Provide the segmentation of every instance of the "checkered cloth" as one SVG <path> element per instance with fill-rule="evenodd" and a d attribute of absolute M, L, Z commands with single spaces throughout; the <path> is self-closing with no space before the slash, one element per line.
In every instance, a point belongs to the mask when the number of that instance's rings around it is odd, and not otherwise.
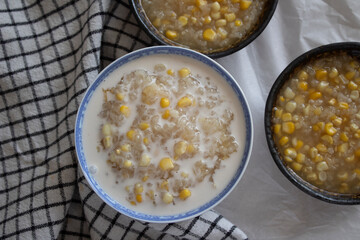
<path fill-rule="evenodd" d="M 140 222 L 129 218 L 108 207 L 90 188 L 78 168 L 74 145 L 74 126 L 77 110 L 84 93 L 101 69 L 115 59 L 136 49 L 154 44 L 138 26 L 130 10 L 128 1 L 92 0 L 0 0 L 0 162 L 0 239 L 184 239 L 247 239 L 242 231 L 218 214 L 210 211 L 196 218 L 184 222 L 169 224 L 152 224 Z"/>

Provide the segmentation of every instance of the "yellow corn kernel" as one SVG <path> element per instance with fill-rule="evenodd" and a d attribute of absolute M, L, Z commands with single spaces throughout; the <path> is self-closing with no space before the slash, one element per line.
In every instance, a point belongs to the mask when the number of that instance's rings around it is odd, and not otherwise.
<path fill-rule="evenodd" d="M 131 206 L 132 205 L 136 205 L 136 202 L 134 201 L 130 201 Z"/>
<path fill-rule="evenodd" d="M 290 113 L 284 113 L 282 116 L 282 121 L 287 122 L 292 120 L 292 114 Z"/>
<path fill-rule="evenodd" d="M 318 149 L 314 147 L 313 147 L 309 149 L 309 154 L 310 158 L 315 159 L 315 158 L 318 154 Z"/>
<path fill-rule="evenodd" d="M 319 131 L 320 129 L 318 125 L 313 125 L 312 128 L 313 131 Z"/>
<path fill-rule="evenodd" d="M 123 167 L 126 168 L 131 168 L 132 166 L 133 165 L 131 160 L 125 160 L 123 163 Z"/>
<path fill-rule="evenodd" d="M 212 19 L 211 20 L 211 16 L 207 15 L 209 16 L 205 16 L 203 21 L 204 21 L 205 24 L 207 24 L 211 23 Z"/>
<path fill-rule="evenodd" d="M 321 138 L 322 140 L 330 144 L 333 144 L 333 138 L 331 136 L 327 135 L 323 135 Z"/>
<path fill-rule="evenodd" d="M 224 14 L 226 21 L 231 22 L 235 21 L 236 17 L 237 16 L 233 13 L 228 13 Z"/>
<path fill-rule="evenodd" d="M 298 84 L 298 88 L 304 91 L 306 91 L 308 88 L 308 83 L 304 81 L 300 81 Z"/>
<path fill-rule="evenodd" d="M 174 71 L 172 69 L 168 69 L 167 72 L 168 75 L 173 76 L 174 75 Z"/>
<path fill-rule="evenodd" d="M 283 109 L 279 108 L 276 108 L 274 113 L 276 118 L 281 118 L 282 117 Z"/>
<path fill-rule="evenodd" d="M 291 167 L 293 170 L 297 172 L 301 170 L 303 166 L 303 165 L 297 162 L 293 162 L 291 165 Z"/>
<path fill-rule="evenodd" d="M 308 78 L 308 73 L 306 71 L 302 70 L 301 70 L 298 75 L 298 79 L 303 82 L 307 80 Z"/>
<path fill-rule="evenodd" d="M 160 102 L 160 106 L 163 108 L 165 108 L 169 106 L 170 104 L 170 100 L 167 98 L 161 98 Z"/>
<path fill-rule="evenodd" d="M 144 167 L 148 166 L 150 163 L 151 159 L 149 155 L 144 153 L 145 154 L 142 154 L 139 164 L 139 166 Z"/>
<path fill-rule="evenodd" d="M 160 18 L 156 18 L 152 23 L 156 28 L 157 26 L 157 28 L 161 26 L 161 19 Z"/>
<path fill-rule="evenodd" d="M 302 153 L 298 153 L 295 159 L 296 161 L 296 162 L 300 163 L 304 163 L 305 161 L 306 156 Z"/>
<path fill-rule="evenodd" d="M 285 100 L 284 96 L 280 96 L 279 99 L 281 102 L 284 102 Z"/>
<path fill-rule="evenodd" d="M 112 137 L 110 136 L 105 136 L 103 139 L 103 145 L 105 149 L 107 149 L 111 147 L 112 145 Z"/>
<path fill-rule="evenodd" d="M 137 194 L 136 197 L 136 201 L 139 203 L 143 202 L 142 201 L 142 195 L 141 194 Z"/>
<path fill-rule="evenodd" d="M 347 89 L 353 90 L 357 90 L 358 86 L 355 82 L 351 81 L 350 81 L 347 86 L 349 88 Z"/>
<path fill-rule="evenodd" d="M 241 20 L 237 19 L 236 21 L 235 19 L 235 26 L 241 26 L 243 24 Z"/>
<path fill-rule="evenodd" d="M 147 196 L 152 200 L 154 200 L 155 194 L 153 190 L 151 189 L 146 193 L 146 197 Z"/>
<path fill-rule="evenodd" d="M 314 114 L 316 115 L 320 115 L 322 112 L 322 108 L 320 107 L 316 107 L 314 110 Z"/>
<path fill-rule="evenodd" d="M 184 200 L 191 196 L 191 191 L 189 189 L 185 188 L 186 189 L 181 190 L 179 194 L 179 198 L 183 200 Z"/>
<path fill-rule="evenodd" d="M 120 112 L 126 117 L 129 117 L 130 115 L 130 108 L 128 106 L 124 105 L 123 104 L 120 108 Z"/>
<path fill-rule="evenodd" d="M 190 175 L 188 173 L 182 172 L 181 171 L 181 176 L 184 178 L 186 178 Z"/>
<path fill-rule="evenodd" d="M 348 80 L 349 80 L 353 79 L 356 73 L 355 71 L 350 71 L 346 73 L 345 76 Z"/>
<path fill-rule="evenodd" d="M 358 157 L 360 157 L 360 148 L 358 148 L 355 152 L 355 156 Z"/>
<path fill-rule="evenodd" d="M 115 151 L 116 154 L 119 155 L 121 154 L 121 149 L 119 148 L 118 147 Z"/>
<path fill-rule="evenodd" d="M 181 68 L 178 72 L 179 76 L 182 78 L 188 77 L 190 74 L 191 73 L 189 68 L 183 67 L 185 68 Z"/>
<path fill-rule="evenodd" d="M 284 151 L 284 155 L 289 157 L 293 159 L 295 159 L 297 155 L 297 153 L 295 149 L 293 148 L 286 148 Z"/>
<path fill-rule="evenodd" d="M 192 154 L 195 150 L 195 149 L 194 145 L 190 144 L 188 144 L 186 151 L 187 153 Z"/>
<path fill-rule="evenodd" d="M 280 138 L 279 143 L 279 144 L 283 146 L 288 143 L 289 139 L 287 136 L 284 136 Z"/>
<path fill-rule="evenodd" d="M 146 182 L 148 180 L 149 176 L 147 175 L 145 175 L 142 179 L 143 182 Z"/>
<path fill-rule="evenodd" d="M 159 165 L 160 169 L 162 169 L 164 171 L 172 170 L 174 167 L 173 160 L 172 162 L 171 158 L 167 158 L 169 157 L 165 158 L 164 158 L 160 160 Z"/>
<path fill-rule="evenodd" d="M 175 143 L 174 148 L 175 157 L 176 156 L 180 156 L 185 153 L 187 149 L 188 143 L 184 141 L 182 141 Z"/>
<path fill-rule="evenodd" d="M 332 68 L 331 69 L 329 75 L 330 78 L 334 78 L 338 76 L 338 70 L 334 67 Z"/>
<path fill-rule="evenodd" d="M 285 156 L 284 159 L 287 163 L 289 163 L 293 162 L 293 159 L 288 156 Z"/>
<path fill-rule="evenodd" d="M 355 156 L 353 155 L 350 156 L 345 158 L 345 161 L 349 163 L 354 162 L 355 158 Z"/>
<path fill-rule="evenodd" d="M 168 181 L 167 180 L 163 180 L 160 185 L 160 189 L 162 189 L 168 191 L 169 189 L 168 185 Z"/>
<path fill-rule="evenodd" d="M 326 80 L 327 78 L 328 73 L 327 70 L 323 69 L 318 69 L 320 70 L 316 70 L 315 77 L 317 80 L 322 81 Z"/>
<path fill-rule="evenodd" d="M 328 103 L 333 106 L 336 104 L 337 100 L 334 98 L 333 98 L 329 100 Z"/>
<path fill-rule="evenodd" d="M 317 148 L 319 152 L 327 152 L 327 148 L 324 144 L 320 143 L 316 145 L 316 149 Z"/>
<path fill-rule="evenodd" d="M 111 126 L 110 124 L 104 124 L 102 128 L 102 134 L 105 136 L 110 136 L 112 135 L 112 131 Z"/>
<path fill-rule="evenodd" d="M 326 123 L 325 126 L 325 131 L 328 135 L 332 136 L 338 131 L 333 127 L 333 123 Z"/>
<path fill-rule="evenodd" d="M 126 192 L 130 192 L 130 186 L 128 184 L 125 188 Z"/>
<path fill-rule="evenodd" d="M 220 13 L 223 14 L 225 14 L 229 12 L 229 7 L 227 6 L 222 6 L 220 9 Z M 220 2 L 219 0 L 218 2 Z"/>
<path fill-rule="evenodd" d="M 129 140 L 133 140 L 136 133 L 136 131 L 132 129 L 130 130 L 126 133 L 126 135 Z"/>
<path fill-rule="evenodd" d="M 149 143 L 149 139 L 146 137 L 144 138 L 143 139 L 143 143 L 146 145 L 150 144 Z"/>
<path fill-rule="evenodd" d="M 195 2 L 196 6 L 201 7 L 199 6 L 203 6 L 207 4 L 207 1 L 205 0 L 196 0 Z"/>
<path fill-rule="evenodd" d="M 217 21 L 216 19 L 215 26 L 218 27 L 222 27 L 226 26 L 227 22 L 225 19 L 218 19 Z"/>
<path fill-rule="evenodd" d="M 281 133 L 281 124 L 275 124 L 273 128 L 274 133 L 278 135 Z"/>
<path fill-rule="evenodd" d="M 178 22 L 179 22 L 181 26 L 186 26 L 188 22 L 188 18 L 185 16 L 181 16 L 178 18 Z"/>
<path fill-rule="evenodd" d="M 141 122 L 139 125 L 139 128 L 144 131 L 145 130 L 149 128 L 151 126 L 149 124 L 145 122 Z"/>
<path fill-rule="evenodd" d="M 307 179 L 310 181 L 316 181 L 317 180 L 317 176 L 316 173 L 312 173 L 314 172 L 310 173 L 307 175 Z"/>
<path fill-rule="evenodd" d="M 167 108 L 167 111 L 166 109 L 162 116 L 163 119 L 168 119 L 170 116 L 170 112 Z"/>
<path fill-rule="evenodd" d="M 297 150 L 301 149 L 304 143 L 302 142 L 304 141 L 299 140 L 298 139 L 294 145 L 293 143 L 294 148 Z"/>
<path fill-rule="evenodd" d="M 342 109 L 349 109 L 349 107 L 348 103 L 344 102 L 339 102 L 339 108 Z"/>
<path fill-rule="evenodd" d="M 317 163 L 316 168 L 318 171 L 325 171 L 329 169 L 328 164 L 324 161 Z"/>
<path fill-rule="evenodd" d="M 165 33 L 165 35 L 168 39 L 173 40 L 174 40 L 178 37 L 178 33 L 175 31 L 171 30 L 167 30 Z"/>
<path fill-rule="evenodd" d="M 217 2 L 213 2 L 211 5 L 211 10 L 214 12 L 218 12 L 219 11 L 221 7 L 219 3 Z"/>
<path fill-rule="evenodd" d="M 125 152 L 129 152 L 131 148 L 132 147 L 128 144 L 125 144 L 121 146 L 121 150 Z"/>
<path fill-rule="evenodd" d="M 341 153 L 344 153 L 348 151 L 348 148 L 349 144 L 347 143 L 343 143 L 338 146 L 337 147 L 337 151 Z"/>
<path fill-rule="evenodd" d="M 313 162 L 317 163 L 323 161 L 323 159 L 324 159 L 322 155 L 318 154 L 317 154 L 313 160 Z"/>
<path fill-rule="evenodd" d="M 162 199 L 164 203 L 169 204 L 173 202 L 173 198 L 172 194 L 171 194 L 168 192 L 167 192 L 163 194 L 163 198 Z"/>
<path fill-rule="evenodd" d="M 348 173 L 344 171 L 337 173 L 337 178 L 342 181 L 346 181 L 348 178 Z"/>
<path fill-rule="evenodd" d="M 143 191 L 143 187 L 142 183 L 136 183 L 134 186 L 134 193 L 137 194 L 141 194 Z"/>
<path fill-rule="evenodd" d="M 252 3 L 252 1 L 248 0 L 241 0 L 240 3 L 240 8 L 241 10 L 245 10 L 249 8 Z"/>
<path fill-rule="evenodd" d="M 116 99 L 120 101 L 122 101 L 124 98 L 125 97 L 122 93 L 118 92 L 115 94 Z"/>
<path fill-rule="evenodd" d="M 295 128 L 295 124 L 292 122 L 285 122 L 283 123 L 282 124 L 282 130 L 284 133 L 291 134 L 294 132 Z"/>
<path fill-rule="evenodd" d="M 216 32 L 213 29 L 209 28 L 205 30 L 204 29 L 203 35 L 203 39 L 207 41 L 212 41 L 214 40 L 216 36 Z"/>
<path fill-rule="evenodd" d="M 186 97 L 183 97 L 178 101 L 177 106 L 182 108 L 191 106 L 193 104 L 192 100 L 188 97 L 184 96 Z"/>
<path fill-rule="evenodd" d="M 322 97 L 322 93 L 318 91 L 317 91 L 310 93 L 309 98 L 313 100 L 316 100 Z"/>
<path fill-rule="evenodd" d="M 221 16 L 221 12 L 211 12 L 211 15 L 212 19 L 216 20 L 220 18 Z"/>
<path fill-rule="evenodd" d="M 341 125 L 343 120 L 342 119 L 342 118 L 335 116 L 332 120 L 332 121 L 335 126 L 340 126 Z"/>

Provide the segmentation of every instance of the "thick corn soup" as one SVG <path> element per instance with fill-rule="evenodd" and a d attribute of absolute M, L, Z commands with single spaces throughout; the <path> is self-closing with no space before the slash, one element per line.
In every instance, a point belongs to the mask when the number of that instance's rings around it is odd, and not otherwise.
<path fill-rule="evenodd" d="M 279 151 L 282 155 L 285 163 L 306 181 L 322 189 L 337 193 L 360 193 L 360 100 L 359 96 L 360 86 L 359 61 L 343 53 L 338 55 L 333 55 L 314 60 L 296 70 L 291 78 L 284 85 L 278 95 L 276 105 L 273 109 L 273 133 Z"/>
<path fill-rule="evenodd" d="M 175 214 L 191 210 L 204 204 L 220 193 L 230 181 L 241 163 L 245 134 L 244 119 L 240 104 L 232 90 L 216 72 L 201 63 L 195 63 L 187 58 L 164 55 L 157 55 L 136 60 L 113 72 L 100 86 L 103 90 L 95 93 L 88 107 L 92 109 L 85 117 L 84 148 L 91 172 L 100 185 L 113 199 L 130 208 L 140 212 L 159 215 Z"/>
<path fill-rule="evenodd" d="M 196 50 L 205 51 L 210 51 L 229 47 L 244 38 L 249 31 L 254 27 L 263 11 L 265 6 L 266 0 L 183 0 L 176 1 L 152 0 L 142 0 L 141 2 L 147 16 L 154 26 L 167 38 Z"/>

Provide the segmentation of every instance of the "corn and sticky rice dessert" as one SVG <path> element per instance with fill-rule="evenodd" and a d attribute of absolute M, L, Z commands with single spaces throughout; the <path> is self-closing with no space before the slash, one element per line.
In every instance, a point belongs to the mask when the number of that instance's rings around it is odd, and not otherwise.
<path fill-rule="evenodd" d="M 278 150 L 281 154 L 284 162 L 302 178 L 313 185 L 330 192 L 341 193 L 360 193 L 360 100 L 359 96 L 360 88 L 360 66 L 358 60 L 344 53 L 327 55 L 311 61 L 295 70 L 292 76 L 283 86 L 278 95 L 273 111 L 273 134 Z"/>
<path fill-rule="evenodd" d="M 244 137 L 244 122 L 241 108 L 232 89 L 223 82 L 219 82 L 220 75 L 200 64 L 188 63 L 185 57 L 173 57 L 164 55 L 141 58 L 128 64 L 118 71 L 114 71 L 101 86 L 102 91 L 90 102 L 94 111 L 87 117 L 89 126 L 92 131 L 89 136 L 84 136 L 85 145 L 91 172 L 103 189 L 116 200 L 128 207 L 144 213 L 160 214 L 178 213 L 190 210 L 202 205 L 221 192 L 230 181 L 240 164 L 243 151 Z"/>
<path fill-rule="evenodd" d="M 196 50 L 205 51 L 210 51 L 229 47 L 242 40 L 255 25 L 263 12 L 267 0 L 181 0 L 177 1 L 165 0 L 142 0 L 141 2 L 147 16 L 153 25 L 165 36 L 171 40 Z"/>

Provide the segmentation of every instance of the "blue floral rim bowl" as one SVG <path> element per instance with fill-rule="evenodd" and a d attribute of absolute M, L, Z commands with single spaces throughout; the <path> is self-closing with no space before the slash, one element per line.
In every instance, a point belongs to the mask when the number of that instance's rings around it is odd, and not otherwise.
<path fill-rule="evenodd" d="M 96 194 L 106 203 L 115 210 L 132 218 L 148 222 L 167 223 L 181 221 L 188 219 L 193 218 L 214 207 L 224 199 L 234 188 L 244 173 L 250 157 L 253 141 L 253 125 L 250 110 L 246 99 L 242 91 L 233 77 L 220 65 L 208 57 L 192 50 L 171 46 L 159 46 L 155 47 L 144 48 L 130 53 L 123 56 L 114 61 L 102 71 L 88 89 L 85 94 L 78 110 L 75 127 L 75 144 L 78 161 L 84 175 L 89 184 Z M 215 197 L 211 199 L 205 204 L 193 210 L 179 214 L 161 216 L 145 214 L 128 208 L 116 201 L 104 191 L 94 178 L 90 172 L 84 152 L 83 139 L 83 133 L 84 115 L 87 110 L 89 102 L 94 92 L 109 74 L 126 64 L 140 58 L 159 54 L 163 55 L 165 54 L 188 57 L 193 61 L 201 62 L 215 70 L 229 85 L 237 96 L 243 112 L 244 117 L 245 135 L 244 149 L 241 161 L 235 174 L 225 188 Z"/>

